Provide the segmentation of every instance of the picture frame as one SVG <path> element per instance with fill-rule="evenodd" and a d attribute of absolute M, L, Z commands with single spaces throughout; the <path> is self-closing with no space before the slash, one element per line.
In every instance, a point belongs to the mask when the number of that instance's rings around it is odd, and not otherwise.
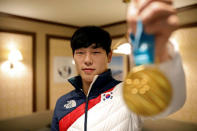
<path fill-rule="evenodd" d="M 70 47 L 70 38 L 68 37 L 64 37 L 55 35 L 47 34 L 46 37 L 46 70 L 47 68 L 46 75 L 47 83 L 46 94 L 46 108 L 49 109 L 53 110 L 55 106 L 57 99 L 61 96 L 66 94 L 75 88 L 67 81 L 67 79 L 73 76 L 75 76 L 75 67 L 72 63 L 73 56 L 72 55 L 72 50 Z"/>
<path fill-rule="evenodd" d="M 128 62 L 128 55 L 123 54 L 113 53 L 112 59 L 110 63 L 109 64 L 109 68 L 111 69 L 112 73 L 112 77 L 116 79 L 116 80 L 123 81 L 127 74 L 129 68 L 128 65 L 129 67 Z"/>

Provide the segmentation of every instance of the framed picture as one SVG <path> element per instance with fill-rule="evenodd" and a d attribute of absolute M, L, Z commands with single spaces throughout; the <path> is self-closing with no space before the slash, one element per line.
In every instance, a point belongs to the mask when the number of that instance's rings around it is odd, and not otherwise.
<path fill-rule="evenodd" d="M 54 78 L 53 79 L 54 83 L 65 83 L 68 78 L 74 76 L 76 74 L 73 58 L 70 56 L 54 56 L 53 61 L 53 72 L 54 76 L 53 74 Z"/>
<path fill-rule="evenodd" d="M 47 109 L 54 109 L 55 105 L 56 102 L 59 97 L 69 92 L 74 89 L 73 88 L 71 84 L 67 81 L 67 79 L 76 75 L 75 67 L 73 61 L 72 51 L 70 47 L 70 38 L 59 36 L 51 35 L 47 35 L 46 38 L 46 50 L 47 62 L 46 66 L 47 70 Z"/>

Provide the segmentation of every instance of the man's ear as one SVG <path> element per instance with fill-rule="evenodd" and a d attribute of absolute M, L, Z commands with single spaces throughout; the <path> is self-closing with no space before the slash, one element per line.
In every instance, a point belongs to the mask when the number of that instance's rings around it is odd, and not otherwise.
<path fill-rule="evenodd" d="M 112 49 L 108 54 L 108 63 L 110 63 L 112 58 Z"/>

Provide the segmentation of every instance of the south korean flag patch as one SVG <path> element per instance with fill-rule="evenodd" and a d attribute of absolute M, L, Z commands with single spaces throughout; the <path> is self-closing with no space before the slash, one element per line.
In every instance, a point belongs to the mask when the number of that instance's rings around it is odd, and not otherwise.
<path fill-rule="evenodd" d="M 113 92 L 111 91 L 109 92 L 103 93 L 101 97 L 102 101 L 107 101 L 112 99 L 113 97 Z"/>

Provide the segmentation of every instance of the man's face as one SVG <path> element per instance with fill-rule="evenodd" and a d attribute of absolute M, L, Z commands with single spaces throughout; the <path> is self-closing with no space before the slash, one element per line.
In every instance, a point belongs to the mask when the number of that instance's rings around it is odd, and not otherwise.
<path fill-rule="evenodd" d="M 104 49 L 99 47 L 100 48 L 95 48 L 95 45 L 93 44 L 86 48 L 80 48 L 75 50 L 74 53 L 74 58 L 76 66 L 76 68 L 79 74 L 84 82 L 90 83 L 92 82 L 95 75 L 98 75 L 104 72 L 108 69 L 108 64 L 111 60 L 112 54 L 111 52 L 107 55 L 105 50 Z"/>

